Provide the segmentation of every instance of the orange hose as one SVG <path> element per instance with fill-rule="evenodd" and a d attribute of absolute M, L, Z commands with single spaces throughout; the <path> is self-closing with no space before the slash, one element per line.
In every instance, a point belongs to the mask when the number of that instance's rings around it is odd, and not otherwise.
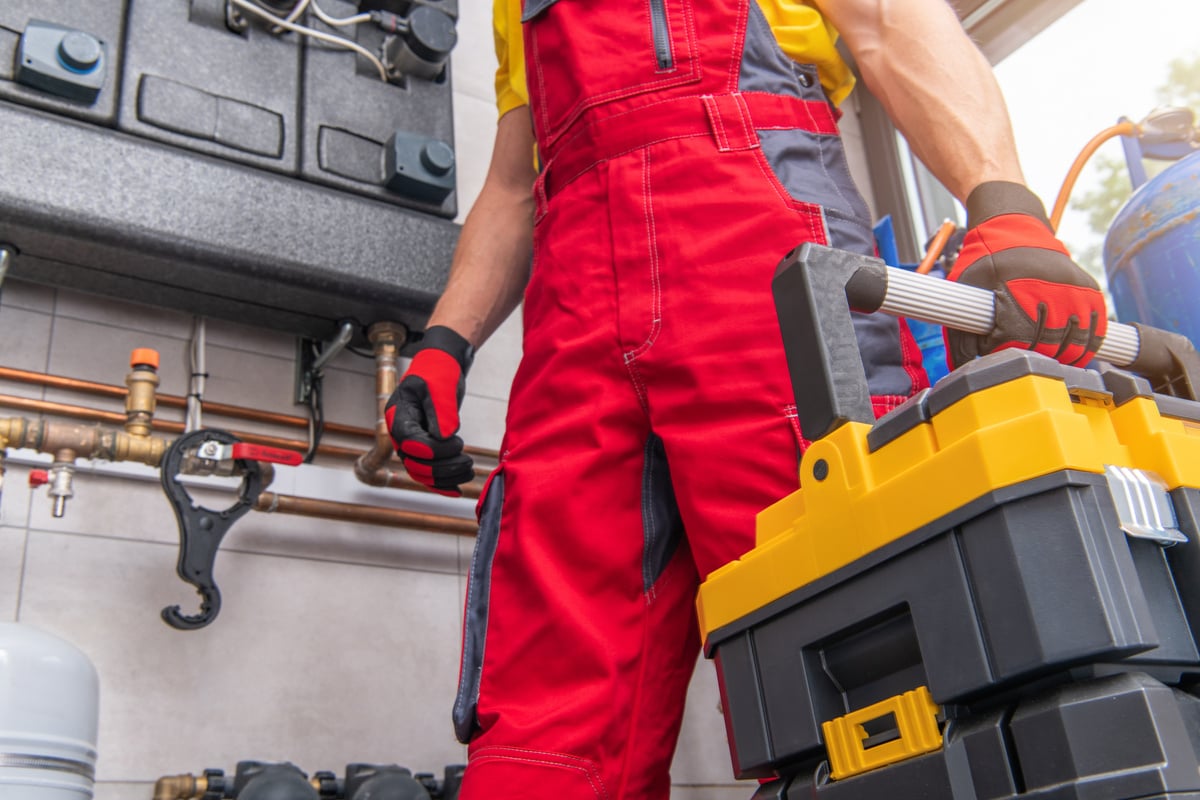
<path fill-rule="evenodd" d="M 953 220 L 946 219 L 941 225 L 931 242 L 922 260 L 915 270 L 917 274 L 927 274 L 931 270 L 957 226 Z"/>
<path fill-rule="evenodd" d="M 1131 122 L 1123 122 L 1102 131 L 1090 140 L 1077 157 L 1071 166 L 1061 188 L 1050 217 L 1051 229 L 1057 231 L 1066 207 L 1071 192 L 1084 166 L 1101 144 L 1116 136 L 1131 136 L 1137 134 L 1137 126 Z"/>

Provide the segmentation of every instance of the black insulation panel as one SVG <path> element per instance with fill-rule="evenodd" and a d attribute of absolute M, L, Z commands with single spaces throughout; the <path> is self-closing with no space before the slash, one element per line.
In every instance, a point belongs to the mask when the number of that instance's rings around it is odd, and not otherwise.
<path fill-rule="evenodd" d="M 437 82 L 412 79 L 399 85 L 384 84 L 370 69 L 344 78 L 336 109 L 320 107 L 320 96 L 306 107 L 305 70 L 321 63 L 296 36 L 274 37 L 259 28 L 238 35 L 213 22 L 214 0 L 11 0 L 0 7 L 0 242 L 18 249 L 9 273 L 12 277 L 325 339 L 347 318 L 363 325 L 392 320 L 420 330 L 444 284 L 459 227 L 449 219 L 456 212 L 456 192 L 439 205 L 391 193 L 367 181 L 323 179 L 301 164 L 308 146 L 304 121 L 337 114 L 346 129 L 356 124 L 352 99 L 360 85 L 362 127 L 375 139 L 386 139 L 387 125 L 410 134 L 435 136 L 453 146 L 448 68 Z M 82 29 L 105 42 L 108 75 L 96 102 L 86 105 L 16 83 L 12 60 L 23 30 L 34 19 Z"/>

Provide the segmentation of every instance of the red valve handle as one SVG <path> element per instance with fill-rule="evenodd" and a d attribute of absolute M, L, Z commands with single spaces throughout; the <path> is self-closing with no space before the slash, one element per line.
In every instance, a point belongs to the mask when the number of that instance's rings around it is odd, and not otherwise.
<path fill-rule="evenodd" d="M 47 470 L 43 469 L 33 469 L 29 472 L 28 479 L 28 483 L 31 488 L 36 488 L 49 483 L 50 478 Z"/>
<path fill-rule="evenodd" d="M 234 459 L 264 461 L 293 466 L 300 465 L 303 461 L 303 455 L 296 451 L 242 442 L 232 445 L 231 454 Z"/>

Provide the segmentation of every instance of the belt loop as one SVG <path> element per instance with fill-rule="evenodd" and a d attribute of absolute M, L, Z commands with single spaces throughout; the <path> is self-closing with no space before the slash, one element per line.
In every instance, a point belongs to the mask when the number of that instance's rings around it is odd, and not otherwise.
<path fill-rule="evenodd" d="M 720 152 L 727 152 L 759 148 L 759 139 L 754 127 L 748 105 L 741 92 L 719 95 L 702 95 L 701 97 L 715 141 Z"/>

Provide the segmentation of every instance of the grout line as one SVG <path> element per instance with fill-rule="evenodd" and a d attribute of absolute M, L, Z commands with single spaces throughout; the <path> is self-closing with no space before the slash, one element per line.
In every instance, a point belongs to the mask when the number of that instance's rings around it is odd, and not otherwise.
<path fill-rule="evenodd" d="M 267 558 L 278 558 L 324 564 L 333 564 L 383 570 L 412 572 L 433 575 L 459 575 L 457 570 L 440 570 L 416 567 L 392 566 L 369 562 L 330 558 L 322 558 L 292 554 L 267 552 L 239 547 L 223 547 L 218 548 L 218 553 L 228 553 Z M 122 543 L 151 545 L 178 550 L 179 544 L 154 540 L 123 537 L 110 534 L 84 533 L 76 531 L 61 531 L 33 528 L 27 528 L 26 553 L 28 549 L 28 537 L 34 534 L 42 534 L 52 536 L 66 536 L 83 539 L 96 539 Z"/>

